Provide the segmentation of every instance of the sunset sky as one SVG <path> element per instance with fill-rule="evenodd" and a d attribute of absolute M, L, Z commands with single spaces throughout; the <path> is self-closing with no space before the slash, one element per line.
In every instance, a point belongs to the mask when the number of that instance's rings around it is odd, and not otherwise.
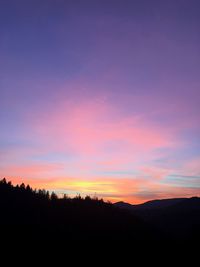
<path fill-rule="evenodd" d="M 96 196 L 115 202 L 123 200 L 132 203 L 139 203 L 152 199 L 177 197 L 200 196 L 200 0 L 38 0 L 0 0 L 0 178 L 5 177 L 15 183 L 28 183 L 35 188 L 43 188 L 54 191 L 61 195 L 65 193 L 71 196 L 78 194 Z"/>

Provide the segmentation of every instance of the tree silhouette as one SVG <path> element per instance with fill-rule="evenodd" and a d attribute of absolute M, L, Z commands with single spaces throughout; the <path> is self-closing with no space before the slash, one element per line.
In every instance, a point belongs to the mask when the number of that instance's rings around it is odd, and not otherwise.
<path fill-rule="evenodd" d="M 51 195 L 51 200 L 55 201 L 56 199 L 57 201 L 58 197 L 55 192 L 52 192 Z"/>

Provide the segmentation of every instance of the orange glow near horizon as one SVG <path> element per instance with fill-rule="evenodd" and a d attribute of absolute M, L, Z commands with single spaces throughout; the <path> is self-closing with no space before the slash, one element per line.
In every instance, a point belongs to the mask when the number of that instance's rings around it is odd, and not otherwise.
<path fill-rule="evenodd" d="M 149 184 L 149 192 L 155 192 L 145 195 L 140 192 L 141 184 L 142 182 L 138 179 L 139 180 L 124 179 L 123 181 L 119 179 L 104 179 L 106 180 L 99 179 L 88 181 L 90 180 L 80 180 L 72 178 L 66 179 L 45 179 L 39 180 L 31 179 L 27 179 L 26 184 L 29 184 L 32 188 L 37 189 L 44 189 L 50 191 L 54 191 L 61 197 L 66 193 L 69 197 L 73 197 L 79 194 L 83 197 L 87 195 L 94 197 L 102 198 L 106 201 L 116 202 L 121 201 L 127 202 L 133 204 L 140 204 L 153 199 L 161 199 L 181 197 L 190 197 L 199 195 L 199 190 L 195 189 L 168 186 L 164 186 L 161 189 L 159 184 Z M 15 178 L 7 178 L 15 185 L 23 183 L 23 179 Z"/>
<path fill-rule="evenodd" d="M 97 196 L 106 200 L 114 201 L 125 201 L 136 204 L 144 202 L 151 199 L 190 196 L 199 194 L 198 180 L 199 166 L 199 157 L 177 164 L 175 160 L 168 160 L 173 156 L 168 154 L 181 148 L 185 144 L 178 137 L 176 128 L 164 129 L 157 124 L 148 121 L 143 116 L 124 115 L 113 105 L 104 102 L 82 101 L 76 106 L 64 103 L 44 116 L 31 121 L 30 127 L 31 131 L 30 135 L 34 139 L 39 140 L 37 146 L 14 150 L 4 155 L 7 161 L 0 169 L 0 177 L 10 177 L 14 184 L 23 182 L 30 185 L 34 188 L 42 188 L 56 192 L 61 195 L 66 193 L 73 197 L 78 194 L 85 195 Z M 177 182 L 176 173 L 183 177 Z M 193 178 L 185 180 L 186 175 Z M 12 177 L 22 177 L 17 179 Z M 192 184 L 188 183 L 192 179 Z"/>

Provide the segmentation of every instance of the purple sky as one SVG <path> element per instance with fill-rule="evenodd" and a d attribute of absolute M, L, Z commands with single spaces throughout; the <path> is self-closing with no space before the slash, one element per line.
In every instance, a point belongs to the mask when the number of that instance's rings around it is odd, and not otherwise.
<path fill-rule="evenodd" d="M 155 198 L 200 195 L 200 26 L 200 2 L 196 0 L 86 0 L 1 0 L 0 8 L 0 177 L 7 177 L 15 183 L 23 181 L 35 187 L 41 187 L 61 193 L 97 195 L 113 201 L 122 200 L 136 203 Z"/>

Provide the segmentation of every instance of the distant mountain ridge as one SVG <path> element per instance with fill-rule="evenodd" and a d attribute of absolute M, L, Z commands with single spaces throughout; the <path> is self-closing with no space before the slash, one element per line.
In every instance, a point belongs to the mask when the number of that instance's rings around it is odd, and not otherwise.
<path fill-rule="evenodd" d="M 152 224 L 158 229 L 159 229 L 167 235 L 171 236 L 175 239 L 183 239 L 189 236 L 198 234 L 199 237 L 200 233 L 200 197 L 192 197 L 190 198 L 180 198 L 168 199 L 154 200 L 143 203 L 144 204 L 133 205 L 123 202 L 118 202 L 113 204 L 120 209 L 126 210 L 148 223 Z"/>
<path fill-rule="evenodd" d="M 157 209 L 169 207 L 187 200 L 189 199 L 193 199 L 195 198 L 200 199 L 200 198 L 196 197 L 191 197 L 193 198 L 178 198 L 164 199 L 160 199 L 152 200 L 145 202 L 141 204 L 133 204 L 127 203 L 122 201 L 114 203 L 114 205 L 120 208 L 133 209 Z"/>

